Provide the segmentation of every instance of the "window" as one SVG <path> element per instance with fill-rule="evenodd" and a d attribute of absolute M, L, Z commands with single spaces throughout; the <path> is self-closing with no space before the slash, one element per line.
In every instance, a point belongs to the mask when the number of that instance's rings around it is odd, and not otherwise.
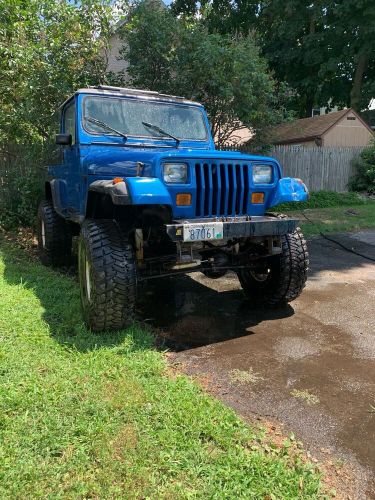
<path fill-rule="evenodd" d="M 67 134 L 71 134 L 72 136 L 72 144 L 76 143 L 75 142 L 75 106 L 74 101 L 72 104 L 68 105 L 69 106 L 65 109 L 64 118 L 64 133 Z"/>
<path fill-rule="evenodd" d="M 83 125 L 90 134 L 109 135 L 115 134 L 87 120 L 88 117 L 97 119 L 109 125 L 113 128 L 123 133 L 131 136 L 161 138 L 164 134 L 158 133 L 146 126 L 142 122 L 153 124 L 180 139 L 202 141 L 207 140 L 207 132 L 202 111 L 199 107 L 172 103 L 166 103 L 147 101 L 136 99 L 97 97 L 86 97 L 84 103 Z"/>

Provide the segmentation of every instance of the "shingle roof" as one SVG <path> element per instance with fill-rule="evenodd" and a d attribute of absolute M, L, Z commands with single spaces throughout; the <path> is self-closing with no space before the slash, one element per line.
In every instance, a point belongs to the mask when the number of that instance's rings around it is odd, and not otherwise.
<path fill-rule="evenodd" d="M 274 144 L 282 144 L 300 141 L 313 140 L 320 137 L 344 116 L 350 111 L 355 112 L 350 108 L 335 112 L 309 118 L 301 119 L 281 124 L 277 126 L 273 127 L 269 130 L 271 142 Z"/>

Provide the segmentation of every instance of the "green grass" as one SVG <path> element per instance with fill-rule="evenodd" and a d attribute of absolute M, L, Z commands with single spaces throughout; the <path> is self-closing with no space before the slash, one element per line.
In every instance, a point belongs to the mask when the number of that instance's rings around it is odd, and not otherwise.
<path fill-rule="evenodd" d="M 253 431 L 229 409 L 203 392 L 195 383 L 185 376 L 171 374 L 167 369 L 164 354 L 155 349 L 151 333 L 136 325 L 129 330 L 101 336 L 89 333 L 81 322 L 78 287 L 75 280 L 41 266 L 7 244 L 0 242 L 2 250 L 0 264 L 0 498 L 7 498 L 234 498 L 316 498 L 320 496 L 320 478 L 315 468 L 285 449 L 267 445 L 260 431 Z"/>
<path fill-rule="evenodd" d="M 321 208 L 344 207 L 361 205 L 365 205 L 370 202 L 370 201 L 357 193 L 353 192 L 339 193 L 331 191 L 319 191 L 309 193 L 309 200 L 305 202 L 288 203 L 282 204 L 272 208 L 272 210 L 281 212 L 295 210 L 299 210 Z"/>
<path fill-rule="evenodd" d="M 375 228 L 375 202 L 371 201 L 363 205 L 356 205 L 344 207 L 336 207 L 321 209 L 311 209 L 288 212 L 288 215 L 294 216 L 301 221 L 301 227 L 303 232 L 306 237 L 317 235 L 321 232 L 324 233 L 350 232 L 365 229 Z M 308 217 L 309 221 L 305 218 L 304 213 Z"/>
<path fill-rule="evenodd" d="M 311 193 L 309 201 L 306 202 L 282 204 L 272 208 L 272 211 L 279 212 L 283 212 L 300 220 L 303 233 L 307 237 L 317 235 L 321 232 L 325 233 L 342 232 L 349 232 L 364 229 L 375 228 L 375 200 L 367 199 L 353 192 L 345 193 L 338 193 L 326 191 L 315 192 Z"/>

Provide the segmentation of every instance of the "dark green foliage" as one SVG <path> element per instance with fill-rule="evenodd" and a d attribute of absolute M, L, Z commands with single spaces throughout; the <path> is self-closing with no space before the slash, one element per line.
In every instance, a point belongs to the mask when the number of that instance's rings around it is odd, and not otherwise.
<path fill-rule="evenodd" d="M 8 161 L 1 163 L 1 159 L 5 159 L 6 155 L 0 157 L 0 169 L 3 175 L 3 182 L 0 186 L 0 224 L 3 228 L 8 229 L 20 226 L 34 226 L 36 221 L 37 207 L 44 194 L 44 183 L 46 175 L 46 170 L 44 166 L 52 148 L 39 144 L 30 145 L 24 146 L 12 147 L 12 153 L 7 157 Z"/>
<path fill-rule="evenodd" d="M 257 30 L 262 51 L 279 81 L 284 81 L 297 92 L 293 96 L 293 107 L 302 117 L 311 116 L 312 106 L 351 106 L 358 110 L 365 108 L 374 95 L 375 67 L 375 3 L 371 0 L 347 0 L 339 2 L 335 0 L 308 2 L 301 0 L 244 1 L 238 0 L 205 0 L 201 2 L 193 0 L 175 0 L 172 8 L 175 13 L 188 17 L 200 13 L 211 32 L 248 34 L 249 30 Z"/>
<path fill-rule="evenodd" d="M 36 214 L 38 204 L 43 195 L 43 183 L 35 168 L 32 168 L 22 177 L 15 176 L 10 178 L 8 186 L 9 193 L 12 193 L 13 199 L 11 206 L 3 207 L 0 213 L 0 225 L 6 229 L 13 228 L 19 226 L 35 226 Z"/>
<path fill-rule="evenodd" d="M 373 141 L 371 147 L 364 149 L 359 158 L 355 164 L 356 171 L 356 175 L 352 179 L 350 183 L 350 188 L 354 191 L 366 191 L 373 194 L 375 193 L 375 141 Z"/>
<path fill-rule="evenodd" d="M 16 150 L 16 155 L 7 156 L 6 167 L 0 162 L 0 224 L 7 228 L 19 225 L 34 225 L 37 207 L 42 195 L 45 172 L 42 167 L 50 160 L 48 145 L 55 133 L 58 120 L 58 108 L 63 101 L 78 88 L 105 80 L 105 61 L 103 55 L 107 43 L 112 9 L 109 0 L 83 0 L 77 3 L 66 0 L 0 0 L 0 152 Z"/>
<path fill-rule="evenodd" d="M 260 56 L 254 34 L 248 33 L 241 35 L 212 33 L 203 21 L 195 19 L 177 19 L 166 9 L 150 8 L 150 4 L 143 2 L 132 11 L 131 22 L 124 26 L 122 35 L 124 42 L 122 57 L 130 62 L 127 75 L 121 75 L 114 80 L 119 84 L 139 86 L 153 90 L 180 95 L 202 102 L 208 111 L 213 133 L 218 144 L 223 144 L 233 139 L 233 132 L 245 126 L 259 132 L 266 126 L 283 120 L 285 113 L 285 90 L 283 86 L 277 86 L 268 69 L 265 59 Z"/>
<path fill-rule="evenodd" d="M 108 0 L 84 0 L 76 3 L 65 0 L 1 0 L 0 15 L 0 112 L 0 144 L 8 141 L 26 144 L 32 144 L 44 141 L 54 129 L 55 119 L 54 115 L 60 104 L 78 87 L 104 80 L 105 62 L 102 53 L 105 47 L 106 34 L 109 29 L 110 9 Z"/>

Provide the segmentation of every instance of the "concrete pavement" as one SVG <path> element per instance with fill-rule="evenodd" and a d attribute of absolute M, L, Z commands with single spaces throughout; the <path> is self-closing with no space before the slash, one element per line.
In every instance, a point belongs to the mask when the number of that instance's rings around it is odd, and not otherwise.
<path fill-rule="evenodd" d="M 247 419 L 264 418 L 281 424 L 286 432 L 293 431 L 305 444 L 306 448 L 321 459 L 323 449 L 341 459 L 351 470 L 355 478 L 355 497 L 360 498 L 375 498 L 375 486 L 373 480 L 375 473 L 375 263 L 345 251 L 333 243 L 318 237 L 309 242 L 311 270 L 307 286 L 301 297 L 284 309 L 272 311 L 255 311 L 245 301 L 234 273 L 219 280 L 211 280 L 198 273 L 174 280 L 163 280 L 153 284 L 142 307 L 142 315 L 149 318 L 152 324 L 160 329 L 165 343 L 174 352 L 170 359 L 188 374 L 206 377 L 208 389 Z M 375 259 L 375 231 L 364 231 L 349 235 L 332 236 L 347 246 Z"/>

